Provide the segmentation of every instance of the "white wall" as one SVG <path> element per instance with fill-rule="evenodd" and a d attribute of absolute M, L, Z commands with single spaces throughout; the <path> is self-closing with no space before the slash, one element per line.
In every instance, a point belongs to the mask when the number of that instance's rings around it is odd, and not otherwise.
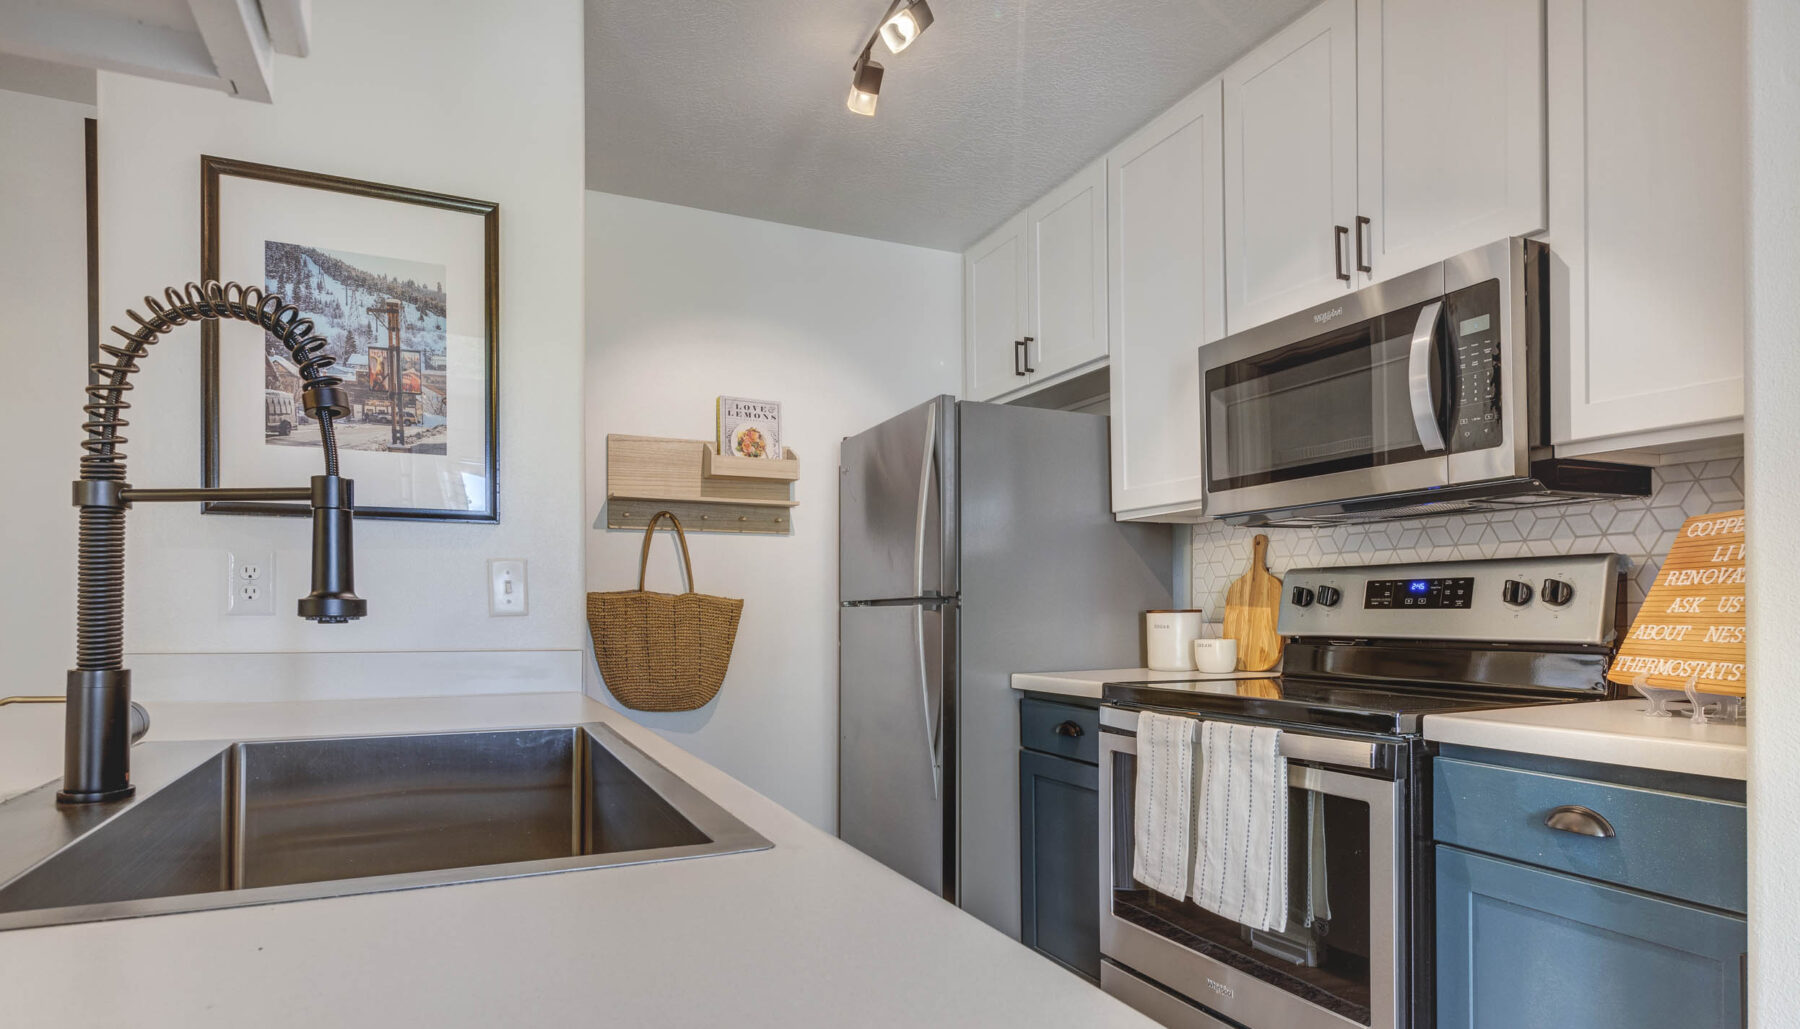
<path fill-rule="evenodd" d="M 1793 585 L 1800 580 L 1800 533 L 1794 532 L 1800 505 L 1800 410 L 1794 399 L 1800 392 L 1800 210 L 1794 187 L 1800 180 L 1800 76 L 1796 76 L 1793 54 L 1800 49 L 1800 8 L 1790 0 L 1750 0 L 1750 338 L 1746 374 L 1748 416 L 1747 493 L 1750 533 L 1748 581 L 1749 661 L 1757 685 L 1750 721 L 1750 1000 L 1753 1026 L 1792 1026 L 1800 1007 L 1800 942 L 1792 928 L 1800 919 L 1800 878 L 1795 875 L 1792 856 L 1800 849 L 1800 792 L 1794 786 L 1795 739 L 1800 736 L 1800 694 L 1789 681 L 1800 666 L 1800 602 Z"/>
<path fill-rule="evenodd" d="M 199 155 L 210 154 L 497 201 L 500 207 L 500 524 L 496 526 L 357 521 L 356 585 L 371 614 L 350 626 L 316 626 L 292 615 L 294 600 L 307 591 L 308 525 L 304 520 L 205 515 L 188 505 L 139 505 L 129 519 L 127 645 L 139 695 L 243 697 L 578 688 L 582 638 L 581 526 L 583 95 L 581 0 L 502 4 L 471 0 L 318 0 L 311 57 L 277 60 L 273 106 L 188 87 L 102 73 L 99 84 L 103 320 L 112 325 L 146 293 L 199 277 Z M 130 480 L 141 487 L 195 484 L 199 468 L 199 352 L 197 328 L 167 337 L 144 361 L 130 413 Z M 239 544 L 277 547 L 276 616 L 228 617 L 224 613 L 224 551 Z M 488 617 L 484 563 L 492 556 L 529 560 L 530 614 L 522 619 Z M 41 400 L 54 451 L 75 471 L 78 389 L 46 386 Z M 297 670 L 294 651 L 338 652 Z M 414 663 L 392 654 L 435 653 Z M 43 502 L 65 505 L 66 487 Z"/>
<path fill-rule="evenodd" d="M 0 438 L 7 441 L 8 502 L 0 508 L 0 553 L 4 553 L 4 588 L 0 590 L 0 654 L 7 655 L 0 676 L 0 695 L 63 693 L 65 671 L 74 664 L 75 513 L 69 502 L 68 483 L 77 476 L 82 395 L 87 361 L 87 286 L 83 120 L 94 115 L 92 106 L 0 90 L 0 311 L 0 362 L 9 383 L 0 394 Z M 56 397 L 56 405 L 34 402 L 41 397 Z"/>
<path fill-rule="evenodd" d="M 610 433 L 712 439 L 715 399 L 720 393 L 781 401 L 784 441 L 802 461 L 791 536 L 689 535 L 699 590 L 746 600 L 730 671 L 718 699 L 694 713 L 632 716 L 824 828 L 835 826 L 836 743 L 837 463 L 840 440 L 928 397 L 960 388 L 961 261 L 958 255 L 590 192 L 588 199 L 587 577 L 590 590 L 635 588 L 641 533 L 604 529 L 605 437 Z M 660 539 L 653 554 L 649 588 L 680 591 L 673 545 Z M 617 705 L 599 683 L 589 658 L 590 693 Z"/>

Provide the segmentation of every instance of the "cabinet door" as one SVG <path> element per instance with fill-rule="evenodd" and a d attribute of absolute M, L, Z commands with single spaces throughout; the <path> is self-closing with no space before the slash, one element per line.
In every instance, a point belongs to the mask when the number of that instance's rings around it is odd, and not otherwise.
<path fill-rule="evenodd" d="M 1549 13 L 1550 225 L 1553 375 L 1552 440 L 1559 445 L 1627 434 L 1662 434 L 1644 443 L 1699 439 L 1741 430 L 1745 333 L 1747 98 L 1742 63 L 1747 44 L 1744 0 L 1699 4 L 1684 0 L 1570 0 L 1552 4 Z"/>
<path fill-rule="evenodd" d="M 1440 845 L 1437 849 L 1437 1023 L 1440 1029 L 1516 1029 L 1527 1026 L 1576 1026 L 1591 1029 L 1732 1029 L 1742 1024 L 1747 925 L 1742 918 Z"/>
<path fill-rule="evenodd" d="M 1360 284 L 1387 279 L 1508 236 L 1536 234 L 1546 225 L 1543 0 L 1359 0 L 1357 34 L 1358 237 L 1354 240 Z"/>
<path fill-rule="evenodd" d="M 1224 334 L 1224 285 L 1221 87 L 1216 79 L 1126 140 L 1107 157 L 1108 179 L 1111 459 L 1113 511 L 1154 513 L 1176 510 L 1178 518 L 1198 519 L 1203 493 L 1198 348 Z"/>
<path fill-rule="evenodd" d="M 1036 380 L 1048 377 L 1107 356 L 1106 231 L 1105 163 L 1098 161 L 1030 207 L 1027 212 L 1030 313 L 1028 335 L 1032 337 L 1029 368 Z"/>
<path fill-rule="evenodd" d="M 1094 765 L 1022 750 L 1020 756 L 1021 909 L 1023 942 L 1097 982 L 1100 974 L 1098 856 L 1098 770 Z"/>
<path fill-rule="evenodd" d="M 965 333 L 967 393 L 971 399 L 986 400 L 1027 385 L 1030 381 L 1020 343 L 1026 335 L 1027 271 L 1024 213 L 1020 213 L 965 254 Z"/>
<path fill-rule="evenodd" d="M 1356 201 L 1356 79 L 1355 0 L 1327 0 L 1245 56 L 1223 74 L 1223 99 L 1227 314 L 1229 331 L 1236 332 L 1329 299 L 1349 289 L 1353 256 L 1350 244 Z"/>

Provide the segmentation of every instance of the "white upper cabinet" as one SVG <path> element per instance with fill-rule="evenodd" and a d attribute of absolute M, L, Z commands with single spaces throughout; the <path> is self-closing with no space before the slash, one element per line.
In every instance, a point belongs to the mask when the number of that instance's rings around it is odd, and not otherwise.
<path fill-rule="evenodd" d="M 1097 161 L 1030 207 L 1026 213 L 1030 291 L 1028 365 L 1035 382 L 1107 357 L 1106 202 L 1105 161 Z"/>
<path fill-rule="evenodd" d="M 965 253 L 965 336 L 967 396 L 983 401 L 1027 385 L 1030 379 L 1026 369 L 1027 275 L 1025 216 L 1022 212 Z"/>
<path fill-rule="evenodd" d="M 1747 98 L 1742 66 L 1747 44 L 1744 0 L 1556 0 L 1549 12 L 1550 226 L 1553 379 L 1552 438 L 1559 445 L 1609 439 L 1618 446 L 1654 446 L 1742 432 L 1745 323 Z"/>
<path fill-rule="evenodd" d="M 1354 244 L 1357 286 L 1383 280 L 1506 237 L 1539 233 L 1546 225 L 1545 138 L 1544 0 L 1359 0 L 1357 7 L 1357 198 Z"/>
<path fill-rule="evenodd" d="M 1113 510 L 1122 517 L 1169 521 L 1199 520 L 1203 495 L 1198 348 L 1225 332 L 1222 126 L 1222 90 L 1217 79 L 1172 108 L 1118 146 L 1107 159 L 1109 317 L 1111 354 L 1111 466 Z"/>
<path fill-rule="evenodd" d="M 1225 253 L 1228 327 L 1235 332 L 1340 295 L 1351 286 L 1351 235 L 1356 205 L 1356 0 L 1328 0 L 1250 52 L 1223 74 Z"/>

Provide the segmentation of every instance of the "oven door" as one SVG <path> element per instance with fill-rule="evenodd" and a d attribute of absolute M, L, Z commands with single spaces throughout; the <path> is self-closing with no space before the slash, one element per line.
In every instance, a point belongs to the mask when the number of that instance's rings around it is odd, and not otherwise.
<path fill-rule="evenodd" d="M 1135 881 L 1131 875 L 1137 744 L 1134 734 L 1103 730 L 1100 742 L 1100 832 L 1101 951 L 1105 958 L 1229 1018 L 1249 1026 L 1291 1029 L 1393 1029 L 1401 1023 L 1400 783 L 1289 761 L 1290 919 L 1284 930 L 1263 933 L 1207 911 L 1189 900 L 1176 901 Z M 1102 709 L 1116 723 L 1136 723 L 1130 712 Z"/>
<path fill-rule="evenodd" d="M 1507 240 L 1371 287 L 1341 300 L 1248 330 L 1200 349 L 1208 514 L 1229 515 L 1297 508 L 1397 494 L 1424 493 L 1441 487 L 1523 474 L 1528 464 L 1520 432 L 1528 418 L 1520 406 L 1527 393 L 1517 324 L 1523 324 L 1523 240 Z"/>

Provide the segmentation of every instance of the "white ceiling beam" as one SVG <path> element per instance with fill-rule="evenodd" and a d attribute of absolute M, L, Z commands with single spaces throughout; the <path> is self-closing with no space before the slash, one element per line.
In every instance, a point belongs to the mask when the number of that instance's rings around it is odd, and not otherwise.
<path fill-rule="evenodd" d="M 220 75 L 203 41 L 193 33 L 157 26 L 90 8 L 50 4 L 0 3 L 0 52 L 28 58 L 142 76 L 209 88 L 220 88 Z"/>
<path fill-rule="evenodd" d="M 188 0 L 188 5 L 225 91 L 237 97 L 268 103 L 272 101 L 273 56 L 261 11 L 254 0 Z"/>
<path fill-rule="evenodd" d="M 271 46 L 277 54 L 303 58 L 309 56 L 312 15 L 312 0 L 260 0 L 260 8 Z"/>

